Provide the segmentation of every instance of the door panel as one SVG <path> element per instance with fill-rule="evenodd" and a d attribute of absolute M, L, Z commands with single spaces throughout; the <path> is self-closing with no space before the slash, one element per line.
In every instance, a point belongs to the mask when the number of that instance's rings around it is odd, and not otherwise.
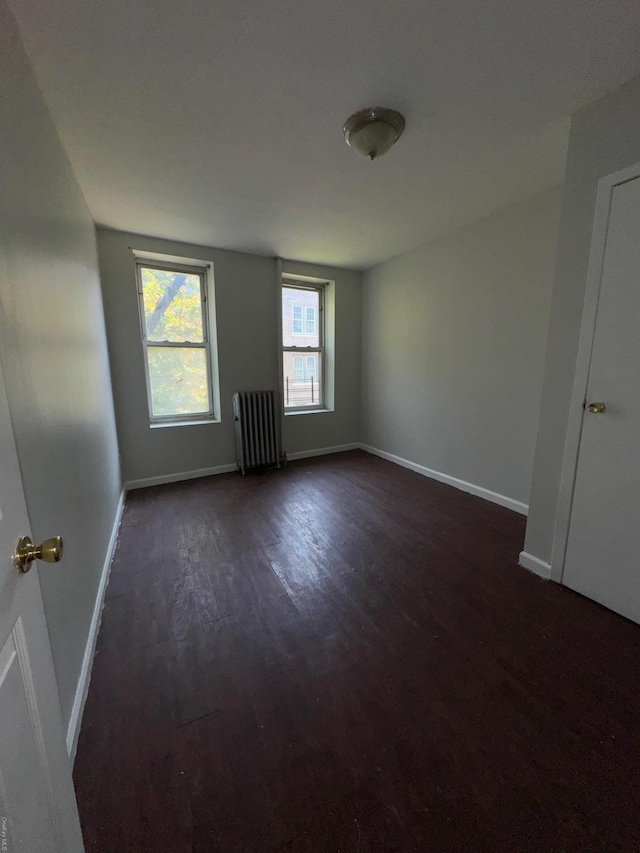
<path fill-rule="evenodd" d="M 27 574 L 19 574 L 12 562 L 12 553 L 19 537 L 30 534 L 28 519 L 2 375 L 0 370 L 0 807 L 0 850 L 19 851 L 26 853 L 82 853 L 83 847 L 72 781 L 70 762 L 66 752 L 62 720 L 38 578 L 38 568 L 34 566 Z M 46 568 L 51 571 L 64 570 L 62 565 Z"/>
<path fill-rule="evenodd" d="M 41 806 L 50 802 L 50 789 L 46 779 L 46 752 L 43 757 L 38 749 L 40 741 L 34 734 L 41 731 L 38 709 L 34 705 L 34 687 L 29 673 L 28 661 L 21 661 L 17 646 L 24 646 L 24 635 L 21 643 L 16 641 L 23 632 L 22 624 L 19 619 L 0 654 L 0 719 L 17 721 L 18 730 L 4 726 L 0 727 L 0 769 L 3 798 L 8 815 L 24 814 L 33 816 L 32 820 L 18 824 L 13 820 L 7 822 L 8 846 L 10 850 L 31 850 L 56 851 L 51 809 Z M 5 778 L 3 768 L 19 767 L 21 772 Z"/>
<path fill-rule="evenodd" d="M 614 187 L 612 195 L 587 391 L 587 403 L 604 402 L 605 412 L 591 413 L 585 407 L 563 579 L 565 585 L 640 623 L 640 178 Z"/>

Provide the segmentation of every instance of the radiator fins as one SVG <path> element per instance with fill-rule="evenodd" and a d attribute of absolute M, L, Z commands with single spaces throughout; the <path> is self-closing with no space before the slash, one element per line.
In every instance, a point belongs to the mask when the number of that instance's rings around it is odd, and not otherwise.
<path fill-rule="evenodd" d="M 274 391 L 258 391 L 256 392 L 237 392 L 233 394 L 233 405 L 235 426 L 237 461 L 238 468 L 243 475 L 246 470 L 269 466 L 280 466 L 283 459 L 279 438 L 278 415 Z"/>

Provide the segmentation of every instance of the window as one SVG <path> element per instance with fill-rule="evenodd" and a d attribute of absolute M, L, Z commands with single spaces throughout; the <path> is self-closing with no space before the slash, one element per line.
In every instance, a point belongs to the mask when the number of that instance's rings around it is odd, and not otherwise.
<path fill-rule="evenodd" d="M 296 335 L 314 336 L 317 334 L 316 325 L 317 310 L 315 306 L 292 305 L 292 323 L 291 334 Z M 304 326 L 303 323 L 303 316 L 304 318 Z"/>
<path fill-rule="evenodd" d="M 297 335 L 303 335 L 303 306 L 294 305 L 292 308 L 292 334 Z"/>
<path fill-rule="evenodd" d="M 213 417 L 212 375 L 207 312 L 207 268 L 142 260 L 138 260 L 136 264 L 150 416 L 152 422 L 163 422 L 201 420 Z"/>
<path fill-rule="evenodd" d="M 318 377 L 318 357 L 315 355 L 311 356 L 307 356 L 306 361 L 305 380 L 312 381 Z"/>
<path fill-rule="evenodd" d="M 305 332 L 308 335 L 316 335 L 316 308 L 313 306 L 307 306 L 305 314 L 306 319 Z"/>
<path fill-rule="evenodd" d="M 318 379 L 318 355 L 306 356 L 293 355 L 293 378 L 294 382 L 310 382 Z"/>
<path fill-rule="evenodd" d="M 323 408 L 325 395 L 323 382 L 324 348 L 323 310 L 324 306 L 324 285 L 309 285 L 293 281 L 284 281 L 282 289 L 283 369 L 283 395 L 286 409 L 297 410 Z"/>

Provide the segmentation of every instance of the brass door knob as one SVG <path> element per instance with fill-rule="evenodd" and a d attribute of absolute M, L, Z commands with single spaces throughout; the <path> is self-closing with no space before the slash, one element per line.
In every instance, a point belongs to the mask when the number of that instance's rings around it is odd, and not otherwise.
<path fill-rule="evenodd" d="M 14 564 L 20 573 L 26 573 L 30 570 L 32 562 L 37 559 L 45 562 L 52 563 L 60 561 L 63 555 L 63 543 L 61 537 L 57 536 L 45 540 L 38 546 L 34 545 L 29 537 L 25 536 L 20 539 L 17 544 L 13 559 Z"/>
<path fill-rule="evenodd" d="M 606 406 L 604 402 L 593 402 L 587 405 L 587 410 L 591 413 L 604 413 L 606 410 Z"/>

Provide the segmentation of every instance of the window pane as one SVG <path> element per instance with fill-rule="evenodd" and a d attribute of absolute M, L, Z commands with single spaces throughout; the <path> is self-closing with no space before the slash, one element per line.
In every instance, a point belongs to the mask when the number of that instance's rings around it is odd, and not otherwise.
<path fill-rule="evenodd" d="M 305 380 L 313 380 L 318 378 L 318 355 L 313 355 L 311 356 L 306 356 L 305 375 Z"/>
<path fill-rule="evenodd" d="M 297 335 L 301 335 L 303 332 L 303 321 L 302 317 L 303 313 L 303 306 L 294 305 L 292 309 L 292 334 Z"/>
<path fill-rule="evenodd" d="M 297 408 L 309 406 L 323 406 L 322 393 L 322 377 L 321 372 L 322 362 L 321 353 L 306 354 L 302 356 L 289 352 L 283 352 L 284 393 L 285 408 Z"/>
<path fill-rule="evenodd" d="M 305 333 L 311 335 L 316 335 L 316 308 L 312 306 L 308 306 L 306 309 L 306 318 Z"/>
<path fill-rule="evenodd" d="M 285 286 L 282 290 L 282 312 L 283 346 L 310 347 L 320 347 L 319 327 L 320 317 L 319 306 L 320 296 L 318 291 Z"/>
<path fill-rule="evenodd" d="M 153 416 L 188 415 L 208 412 L 210 408 L 206 359 L 206 351 L 203 347 L 195 348 L 153 347 L 149 345 L 147 352 Z"/>
<path fill-rule="evenodd" d="M 201 287 L 201 279 L 199 275 L 168 271 L 142 267 L 141 274 L 147 341 L 203 342 L 203 333 Z"/>

